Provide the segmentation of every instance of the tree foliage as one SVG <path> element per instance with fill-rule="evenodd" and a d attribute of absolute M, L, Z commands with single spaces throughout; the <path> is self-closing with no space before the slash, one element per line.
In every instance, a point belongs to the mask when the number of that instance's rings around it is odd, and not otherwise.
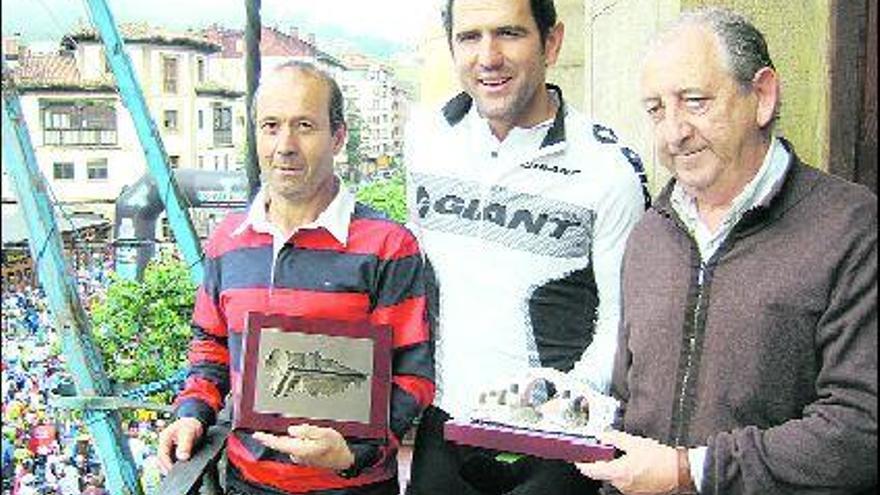
<path fill-rule="evenodd" d="M 358 200 L 375 208 L 383 212 L 393 219 L 399 222 L 405 222 L 407 218 L 405 183 L 404 174 L 398 170 L 388 181 L 370 183 L 363 186 L 358 190 L 357 195 Z"/>
<path fill-rule="evenodd" d="M 347 136 L 347 140 L 345 145 L 348 163 L 354 165 L 359 165 L 363 159 L 363 155 L 361 149 L 362 138 L 363 120 L 356 109 L 352 109 L 346 116 L 347 127 L 348 131 Z"/>
<path fill-rule="evenodd" d="M 93 320 L 96 339 L 102 353 L 106 371 L 110 377 L 124 384 L 141 384 L 166 379 L 186 365 L 186 351 L 191 335 L 190 322 L 193 309 L 196 288 L 185 263 L 169 253 L 155 257 L 146 268 L 142 282 L 124 279 L 114 275 L 108 289 L 106 298 L 93 308 Z"/>

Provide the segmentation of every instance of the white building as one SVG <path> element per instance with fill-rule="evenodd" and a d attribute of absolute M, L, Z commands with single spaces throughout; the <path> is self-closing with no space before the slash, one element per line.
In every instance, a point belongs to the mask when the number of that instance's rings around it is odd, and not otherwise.
<path fill-rule="evenodd" d="M 58 200 L 76 209 L 97 211 L 112 219 L 113 203 L 124 186 L 131 184 L 147 173 L 144 153 L 127 109 L 123 106 L 104 55 L 103 45 L 91 29 L 82 29 L 69 35 L 56 53 L 24 55 L 13 73 L 39 167 Z M 120 29 L 136 76 L 162 140 L 171 166 L 231 171 L 239 166 L 244 142 L 244 94 L 209 78 L 212 56 L 221 48 L 201 36 L 190 33 L 169 33 L 142 25 L 122 25 Z M 6 185 L 4 180 L 4 199 L 8 199 Z"/>
<path fill-rule="evenodd" d="M 362 121 L 361 136 L 361 154 L 370 165 L 366 173 L 389 166 L 392 161 L 400 162 L 403 146 L 403 132 L 408 104 L 409 96 L 397 79 L 393 70 L 387 65 L 360 55 L 349 55 L 343 57 L 349 69 L 343 77 L 343 92 L 347 95 L 349 105 L 355 106 L 348 111 L 357 113 Z"/>

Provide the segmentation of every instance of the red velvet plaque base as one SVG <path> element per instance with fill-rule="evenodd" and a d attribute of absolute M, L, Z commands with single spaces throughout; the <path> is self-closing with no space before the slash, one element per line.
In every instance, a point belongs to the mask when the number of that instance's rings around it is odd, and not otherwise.
<path fill-rule="evenodd" d="M 547 459 L 554 459 L 572 462 L 588 462 L 613 459 L 615 455 L 615 447 L 602 444 L 592 437 L 531 430 L 496 424 L 450 420 L 445 424 L 444 431 L 445 439 L 459 444 L 468 445 L 501 451 L 530 455 Z"/>

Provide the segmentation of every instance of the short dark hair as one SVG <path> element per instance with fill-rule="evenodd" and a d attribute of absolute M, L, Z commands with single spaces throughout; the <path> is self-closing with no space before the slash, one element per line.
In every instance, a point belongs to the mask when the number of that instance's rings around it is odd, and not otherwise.
<path fill-rule="evenodd" d="M 529 0 L 532 15 L 537 25 L 543 47 L 551 29 L 557 24 L 557 16 L 553 0 Z M 442 20 L 444 28 L 446 32 L 447 40 L 450 47 L 452 46 L 452 39 L 453 17 L 452 12 L 454 0 L 447 0 L 446 5 L 442 13 Z"/>
<path fill-rule="evenodd" d="M 345 124 L 343 95 L 337 82 L 330 74 L 311 63 L 299 60 L 288 60 L 270 69 L 271 72 L 280 72 L 286 70 L 297 70 L 310 74 L 323 81 L 327 86 L 330 92 L 330 99 L 328 108 L 328 112 L 331 132 L 335 132 Z M 251 108 L 251 118 L 256 127 L 256 100 L 260 89 L 259 84 L 253 96 L 253 102 Z"/>

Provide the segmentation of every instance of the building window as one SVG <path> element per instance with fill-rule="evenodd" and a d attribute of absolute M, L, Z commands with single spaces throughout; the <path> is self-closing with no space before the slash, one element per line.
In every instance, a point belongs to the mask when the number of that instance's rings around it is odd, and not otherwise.
<path fill-rule="evenodd" d="M 178 128 L 178 112 L 175 110 L 164 110 L 163 125 L 166 130 L 172 131 L 176 131 Z"/>
<path fill-rule="evenodd" d="M 203 110 L 198 110 L 197 116 L 198 124 L 198 129 L 200 130 L 204 128 L 204 114 Z"/>
<path fill-rule="evenodd" d="M 232 145 L 232 116 L 231 107 L 214 106 L 213 111 L 213 137 L 214 146 L 228 146 Z"/>
<path fill-rule="evenodd" d="M 198 157 L 198 168 L 200 169 L 204 169 L 204 156 L 200 155 Z"/>
<path fill-rule="evenodd" d="M 229 170 L 229 155 L 224 155 L 223 161 L 224 163 L 224 170 L 227 171 Z"/>
<path fill-rule="evenodd" d="M 100 159 L 92 159 L 87 162 L 87 176 L 89 180 L 108 180 L 108 162 L 106 158 L 102 158 Z"/>
<path fill-rule="evenodd" d="M 43 145 L 68 146 L 116 145 L 117 141 L 116 109 L 113 103 L 109 101 L 93 101 L 40 101 L 41 106 L 43 129 Z"/>
<path fill-rule="evenodd" d="M 214 169 L 215 171 L 219 170 L 219 157 L 220 156 L 216 155 L 214 157 Z"/>
<path fill-rule="evenodd" d="M 75 178 L 74 171 L 74 163 L 70 162 L 55 162 L 53 165 L 53 178 L 57 180 L 72 180 Z"/>
<path fill-rule="evenodd" d="M 180 157 L 179 155 L 169 155 L 169 164 L 171 169 L 176 169 L 179 167 Z"/>
<path fill-rule="evenodd" d="M 171 228 L 170 223 L 167 217 L 163 216 L 160 221 L 161 229 L 161 239 L 168 241 L 174 238 L 172 229 Z"/>
<path fill-rule="evenodd" d="M 197 58 L 196 62 L 197 78 L 198 83 L 203 83 L 205 80 L 205 60 L 202 58 Z"/>
<path fill-rule="evenodd" d="M 104 74 L 112 74 L 112 70 L 111 65 L 109 59 L 106 54 L 106 52 L 102 47 L 101 49 L 101 57 L 103 64 L 103 68 Z"/>
<path fill-rule="evenodd" d="M 178 61 L 177 57 L 165 56 L 162 59 L 162 70 L 163 88 L 165 93 L 177 94 L 178 85 Z"/>

